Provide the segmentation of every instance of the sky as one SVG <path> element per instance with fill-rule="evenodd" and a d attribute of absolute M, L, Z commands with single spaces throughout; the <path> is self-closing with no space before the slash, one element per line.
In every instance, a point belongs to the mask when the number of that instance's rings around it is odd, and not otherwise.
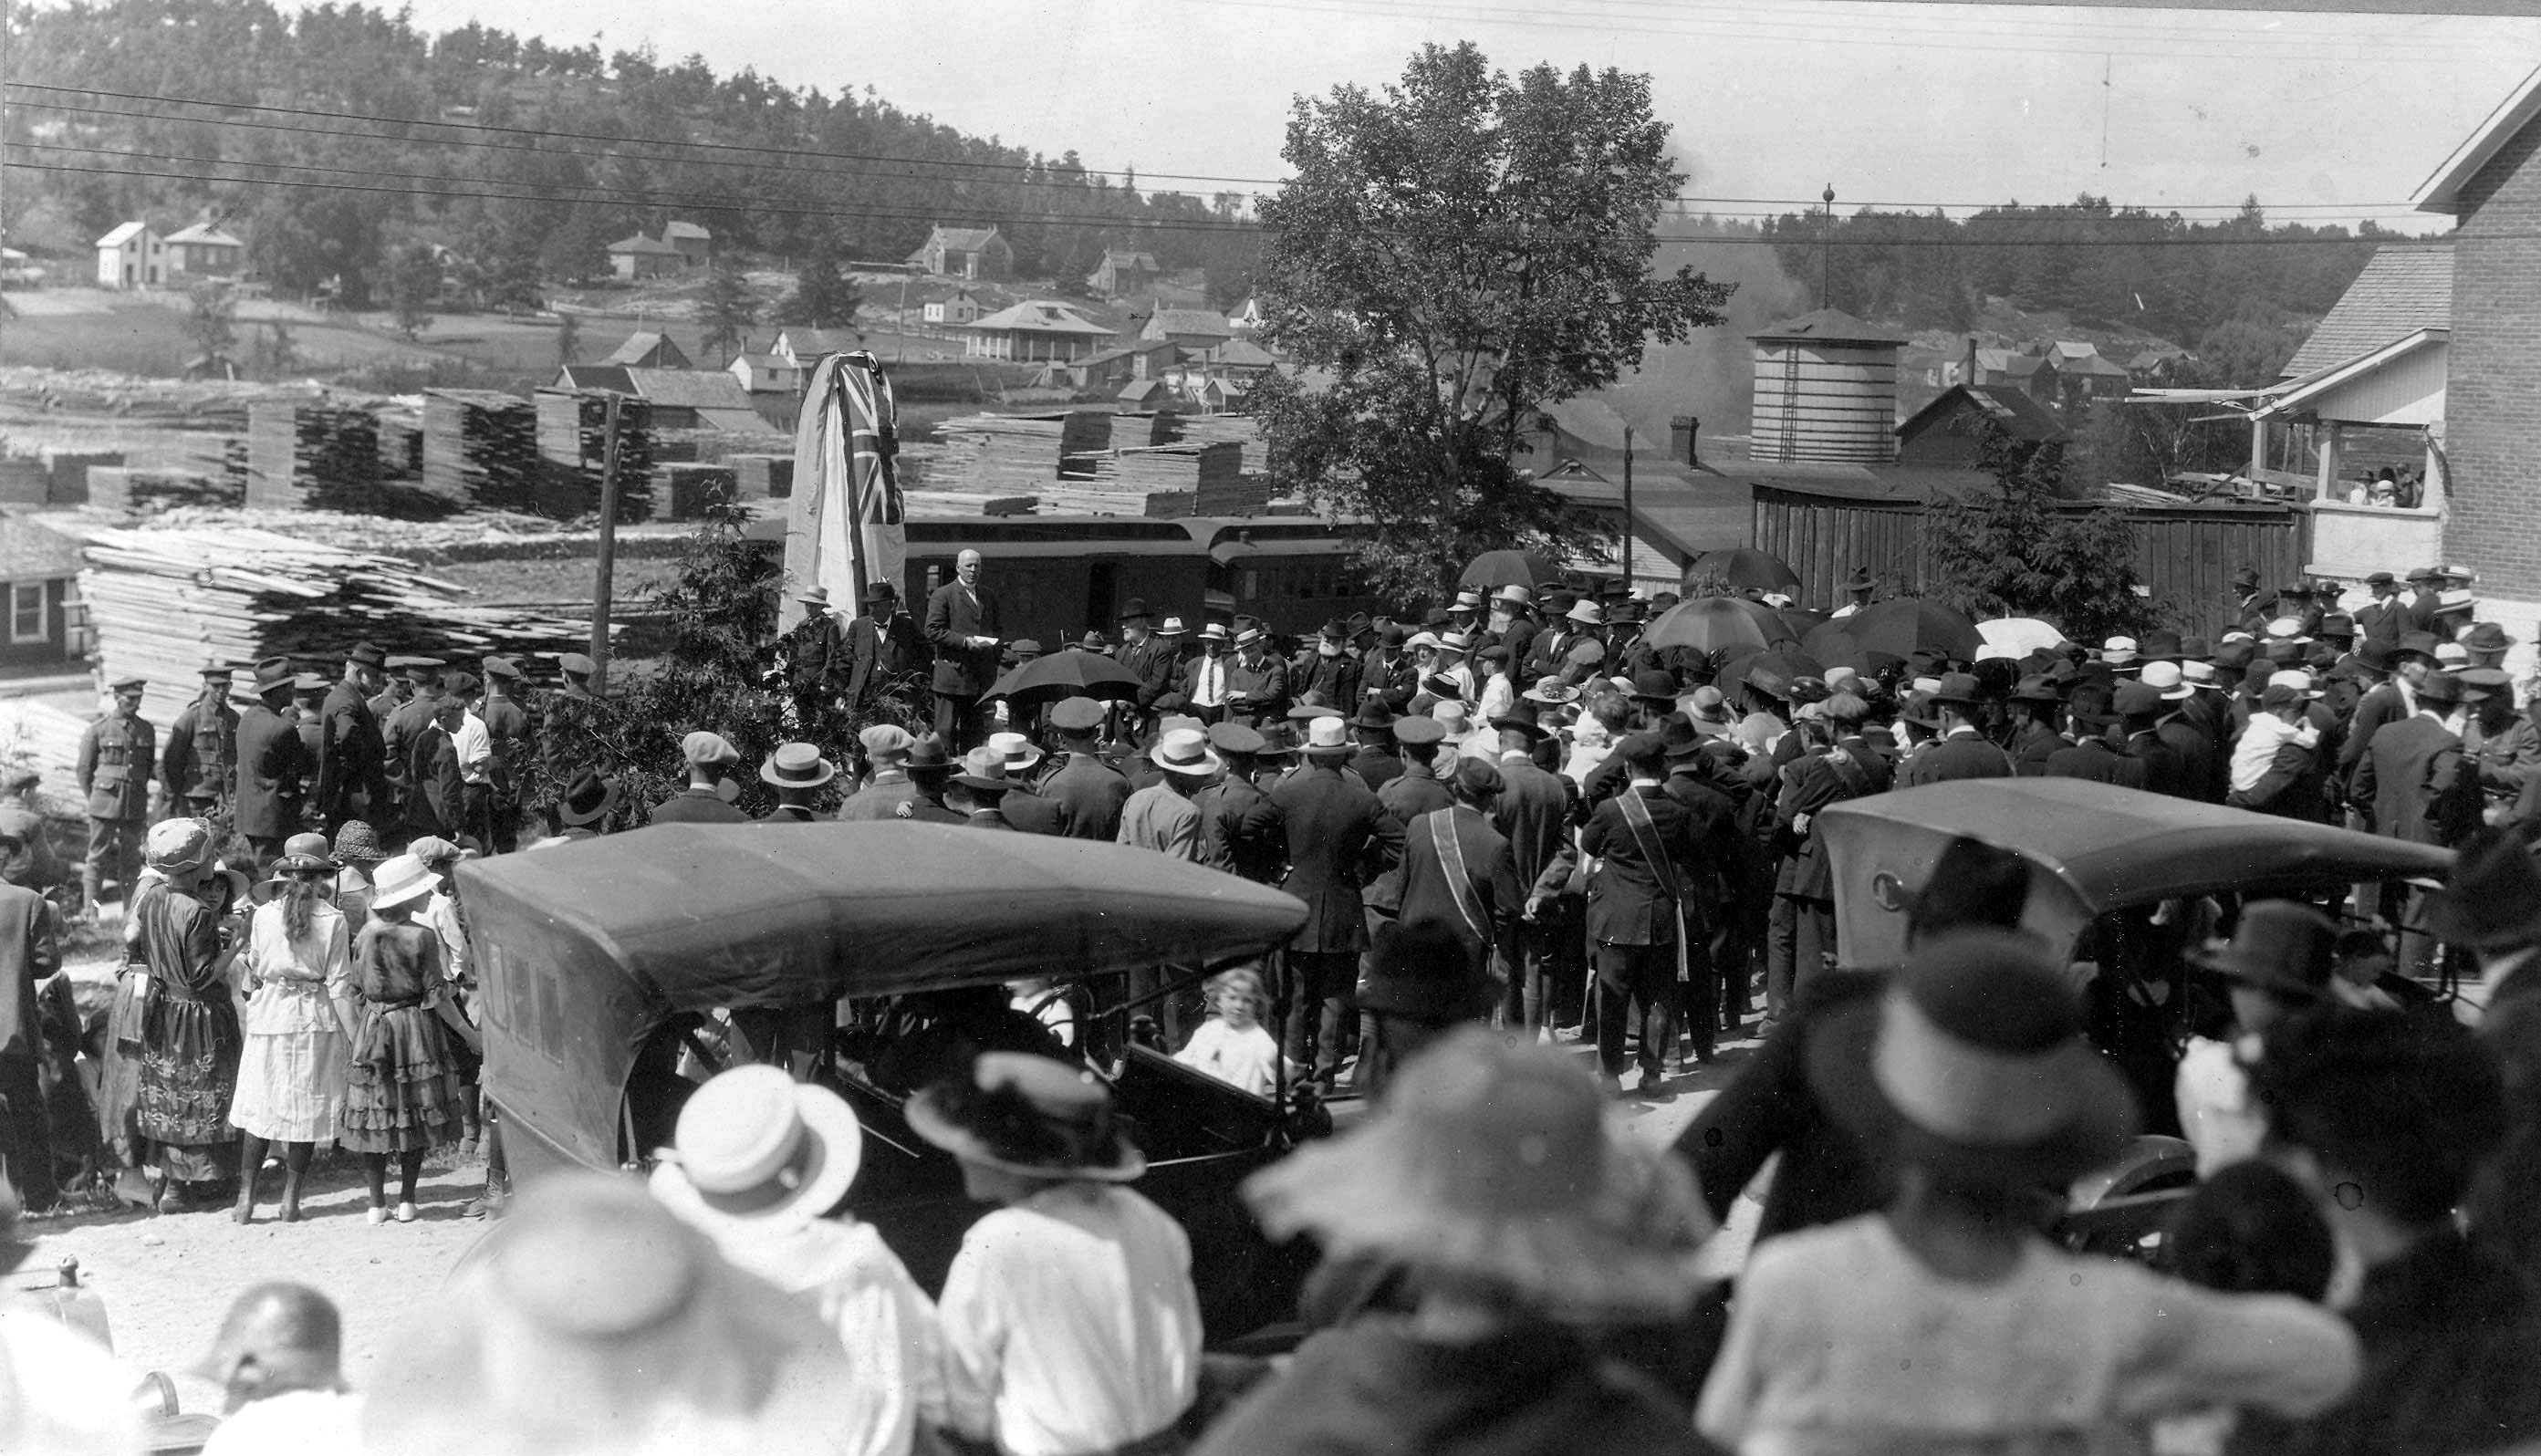
<path fill-rule="evenodd" d="M 2434 230 L 2447 222 L 2407 207 L 2416 188 L 2541 58 L 2541 19 L 1872 3 L 1836 0 L 780 0 L 701 5 L 661 0 L 409 0 L 416 24 L 435 32 L 470 21 L 614 51 L 649 43 L 666 62 L 696 52 L 720 73 L 750 66 L 781 84 L 874 91 L 900 108 L 1054 156 L 1072 147 L 1094 169 L 1133 168 L 1148 188 L 1265 190 L 1283 171 L 1278 153 L 1291 99 L 1347 84 L 1381 87 L 1422 42 L 1470 39 L 1509 70 L 1544 61 L 1647 72 L 1700 206 L 1723 216 L 1793 210 L 1833 185 L 1838 206 L 2065 201 L 2082 192 L 2204 217 L 2256 194 L 2276 217 Z"/>

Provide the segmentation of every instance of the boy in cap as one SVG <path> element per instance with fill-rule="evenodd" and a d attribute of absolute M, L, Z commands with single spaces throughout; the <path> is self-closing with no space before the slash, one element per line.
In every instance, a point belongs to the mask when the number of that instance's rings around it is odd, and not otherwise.
<path fill-rule="evenodd" d="M 703 730 L 688 733 L 681 746 L 689 776 L 689 786 L 652 808 L 651 824 L 690 823 L 748 823 L 749 817 L 724 799 L 718 787 L 725 770 L 739 762 L 739 752 L 719 734 Z"/>

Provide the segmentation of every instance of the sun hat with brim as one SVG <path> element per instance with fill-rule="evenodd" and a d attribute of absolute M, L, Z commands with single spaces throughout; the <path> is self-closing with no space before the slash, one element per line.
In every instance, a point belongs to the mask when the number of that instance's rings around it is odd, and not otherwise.
<path fill-rule="evenodd" d="M 582 827 L 603 820 L 618 806 L 623 791 L 619 782 L 587 769 L 579 773 L 565 788 L 556 803 L 556 819 L 564 827 Z M 344 852 L 339 842 L 338 853 L 341 858 Z"/>
<path fill-rule="evenodd" d="M 2427 931 L 2440 941 L 2480 951 L 2495 951 L 2541 944 L 2541 870 L 2520 835 L 2484 829 L 2456 849 L 2456 857 L 2443 887 L 2425 896 Z"/>
<path fill-rule="evenodd" d="M 383 864 L 373 878 L 372 908 L 376 910 L 389 909 L 422 900 L 431 895 L 437 887 L 437 877 L 414 853 L 406 853 L 391 858 Z"/>
<path fill-rule="evenodd" d="M 1209 746 L 1206 732 L 1197 729 L 1177 729 L 1162 735 L 1156 745 L 1149 753 L 1150 762 L 1167 772 L 1187 776 L 1206 776 L 1220 771 L 1225 764 Z"/>
<path fill-rule="evenodd" d="M 2316 998 L 2329 991 L 2338 924 L 2328 916 L 2296 901 L 2269 900 L 2246 905 L 2229 942 L 2217 948 L 2190 954 L 2190 962 L 2242 984 L 2295 997 Z"/>
<path fill-rule="evenodd" d="M 150 829 L 145 839 L 145 855 L 149 867 L 165 872 L 188 870 L 203 863 L 211 854 L 210 827 L 202 820 L 188 818 L 177 818 L 164 821 Z"/>
<path fill-rule="evenodd" d="M 1129 1183 L 1146 1173 L 1146 1157 L 1128 1138 L 1116 1116 L 1110 1090 L 1087 1071 L 1051 1058 L 1028 1054 L 989 1052 L 976 1056 L 969 1071 L 915 1093 L 905 1106 L 905 1118 L 915 1135 L 969 1163 L 1034 1178 Z"/>
<path fill-rule="evenodd" d="M 209 880 L 223 882 L 227 888 L 231 906 L 254 903 L 254 884 L 245 870 L 229 866 L 225 861 L 214 860 L 206 876 Z"/>
<path fill-rule="evenodd" d="M 836 776 L 836 768 L 821 753 L 817 746 L 808 743 L 795 742 L 780 745 L 761 766 L 759 773 L 763 781 L 778 788 L 809 789 L 829 783 Z"/>
<path fill-rule="evenodd" d="M 269 877 L 254 886 L 250 894 L 256 903 L 264 903 L 278 894 L 294 879 L 324 876 L 330 878 L 342 865 L 330 852 L 331 846 L 324 835 L 311 833 L 292 836 L 285 841 L 282 853 L 267 868 Z"/>
<path fill-rule="evenodd" d="M 2081 1001 L 2043 940 L 1998 928 L 1960 928 L 1925 941 L 1898 970 L 1884 995 L 1830 1010 L 1810 1036 L 1805 1053 L 1812 1091 L 1840 1124 L 1899 1163 L 1926 1167 L 1955 1182 L 2060 1188 L 2115 1157 L 2139 1125 L 2129 1085 L 2084 1036 Z"/>
<path fill-rule="evenodd" d="M 844 1198 L 860 1170 L 864 1130 L 849 1103 L 819 1084 L 797 1083 L 784 1070 L 768 1065 L 741 1065 L 719 1073 L 697 1088 L 681 1110 L 671 1151 L 680 1177 L 655 1182 L 656 1195 L 667 1192 L 674 1211 L 712 1230 L 714 1221 L 733 1220 L 756 1225 L 802 1226 L 830 1211 Z"/>
<path fill-rule="evenodd" d="M 1046 755 L 1025 734 L 1017 732 L 997 732 L 989 735 L 986 745 L 1000 755 L 1011 773 L 1029 769 L 1042 762 Z"/>
<path fill-rule="evenodd" d="M 2143 686 L 2157 690 L 2165 701 L 2183 701 L 2192 695 L 2195 690 L 2187 684 L 2182 665 L 2175 660 L 2155 659 L 2145 662 L 2141 680 Z"/>
<path fill-rule="evenodd" d="M 961 762 L 962 771 L 953 774 L 949 781 L 980 794 L 1003 794 L 1017 786 L 1017 781 L 1009 775 L 1007 760 L 995 747 L 981 747 L 967 754 Z"/>
<path fill-rule="evenodd" d="M 1342 1137 L 1308 1144 L 1246 1181 L 1242 1194 L 1274 1240 L 1311 1231 L 1330 1257 L 1371 1259 L 1405 1271 L 1420 1285 L 1482 1289 L 1556 1321 L 1586 1324 L 1656 1323 L 1683 1317 L 1705 1281 L 1697 1251 L 1714 1228 L 1685 1164 L 1614 1128 L 1594 1076 L 1565 1053 L 1536 1044 L 1506 1046 L 1488 1028 L 1458 1030 L 1411 1061 L 1389 1083 L 1383 1110 Z"/>

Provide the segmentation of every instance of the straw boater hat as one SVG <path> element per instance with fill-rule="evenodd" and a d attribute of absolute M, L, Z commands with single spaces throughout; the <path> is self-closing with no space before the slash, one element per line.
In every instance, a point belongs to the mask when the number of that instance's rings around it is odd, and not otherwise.
<path fill-rule="evenodd" d="M 1342 758 L 1353 754 L 1357 747 L 1348 740 L 1346 721 L 1337 716 L 1316 718 L 1308 726 L 1302 747 L 1307 756 L 1319 758 Z"/>
<path fill-rule="evenodd" d="M 709 1229 L 724 1221 L 792 1227 L 808 1224 L 828 1212 L 843 1199 L 860 1169 L 863 1134 L 857 1115 L 839 1095 L 818 1084 L 797 1083 L 779 1067 L 746 1064 L 718 1073 L 695 1091 L 680 1112 L 671 1155 L 653 1181 L 654 1192 L 687 1221 Z"/>
<path fill-rule="evenodd" d="M 1045 756 L 1042 750 L 1035 746 L 1026 734 L 1015 732 L 999 732 L 990 734 L 986 744 L 1003 759 L 1009 773 L 1023 772 L 1040 764 Z"/>
<path fill-rule="evenodd" d="M 1207 735 L 1202 729 L 1174 729 L 1164 734 L 1149 755 L 1151 762 L 1166 772 L 1182 776 L 1206 777 L 1224 768 L 1223 760 L 1208 747 Z"/>
<path fill-rule="evenodd" d="M 2139 643 L 2132 637 L 2114 636 L 2106 639 L 2101 652 L 2101 660 L 2114 667 L 2128 667 L 2139 660 Z"/>
<path fill-rule="evenodd" d="M 913 1133 L 965 1162 L 1023 1176 L 1055 1180 L 1133 1181 L 1146 1172 L 1146 1159 L 1119 1126 L 1109 1089 L 1090 1073 L 1045 1056 L 988 1051 L 975 1058 L 969 1071 L 916 1093 L 906 1105 L 905 1117 Z"/>
<path fill-rule="evenodd" d="M 436 877 L 416 855 L 406 852 L 384 862 L 374 877 L 374 887 L 371 905 L 374 910 L 390 909 L 427 898 L 436 888 Z"/>
<path fill-rule="evenodd" d="M 1549 1317 L 1594 1324 L 1674 1320 L 1688 1310 L 1704 1280 L 1696 1251 L 1713 1227 L 1684 1164 L 1616 1130 L 1594 1077 L 1565 1054 L 1549 1047 L 1504 1045 L 1487 1028 L 1468 1028 L 1451 1034 L 1402 1068 L 1377 1115 L 1340 1138 L 1311 1143 L 1246 1181 L 1243 1194 L 1274 1239 L 1312 1231 L 1329 1256 L 1373 1260 L 1408 1271 L 1416 1281 L 1488 1290 Z"/>
<path fill-rule="evenodd" d="M 1831 1010 L 1808 1041 L 1807 1056 L 1811 1087 L 1840 1124 L 1896 1158 L 1965 1181 L 2061 1187 L 2112 1157 L 2136 1129 L 2135 1106 L 2127 1084 L 2083 1035 L 2083 1006 L 2056 961 L 2037 938 L 1999 928 L 1960 928 L 1926 941 L 1899 969 L 1884 995 Z"/>
<path fill-rule="evenodd" d="M 817 746 L 808 743 L 791 742 L 779 746 L 762 765 L 759 771 L 762 780 L 775 787 L 802 789 L 818 787 L 833 781 L 837 770 L 821 753 Z"/>
<path fill-rule="evenodd" d="M 1002 795 L 1015 787 L 1015 781 L 1009 776 L 1007 760 L 993 745 L 973 750 L 961 762 L 962 771 L 952 775 L 950 782 L 981 795 Z"/>
<path fill-rule="evenodd" d="M 1186 628 L 1180 617 L 1169 616 L 1163 619 L 1162 624 L 1155 629 L 1154 634 L 1159 637 L 1178 637 L 1186 634 Z"/>

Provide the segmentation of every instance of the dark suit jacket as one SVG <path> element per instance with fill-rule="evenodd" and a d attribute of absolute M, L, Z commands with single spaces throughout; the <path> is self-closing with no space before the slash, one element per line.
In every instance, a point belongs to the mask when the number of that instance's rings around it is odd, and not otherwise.
<path fill-rule="evenodd" d="M 1497 765 L 1504 785 L 1494 807 L 1493 823 L 1508 842 L 1517 872 L 1522 882 L 1531 886 L 1567 843 L 1569 825 L 1568 789 L 1563 778 L 1527 761 L 1503 757 Z"/>
<path fill-rule="evenodd" d="M 2396 599 L 2386 601 L 2378 600 L 2370 602 L 2353 613 L 2353 619 L 2360 638 L 2379 639 L 2394 646 L 2407 629 L 2405 605 Z"/>
<path fill-rule="evenodd" d="M 286 718 L 259 703 L 242 713 L 237 738 L 239 756 L 234 801 L 238 833 L 251 837 L 280 838 L 299 832 L 304 773 L 304 749 L 296 718 Z"/>
<path fill-rule="evenodd" d="M 1898 787 L 1905 788 L 1955 780 L 2014 776 L 2012 761 L 1998 748 L 1978 734 L 1960 734 L 1937 739 L 1911 760 L 1898 777 Z"/>
<path fill-rule="evenodd" d="M 1402 825 L 1385 811 L 1374 792 L 1343 776 L 1337 763 L 1310 759 L 1305 767 L 1273 788 L 1270 797 L 1283 816 L 1290 868 L 1280 887 L 1305 902 L 1309 914 L 1290 946 L 1301 952 L 1354 953 L 1364 948 L 1368 938 L 1361 890 L 1367 881 L 1400 861 L 1404 842 Z"/>
<path fill-rule="evenodd" d="M 2047 776 L 2074 777 L 2142 790 L 2147 787 L 2147 768 L 2142 761 L 2115 750 L 2104 737 L 2095 734 L 2051 755 L 2044 770 Z"/>
<path fill-rule="evenodd" d="M 2217 779 L 2215 761 L 2218 755 L 2215 743 L 2202 728 L 2183 714 L 2164 721 L 2156 728 L 2156 736 L 2181 760 L 2184 773 L 2181 792 L 2183 796 L 2206 802 L 2219 802 L 2219 796 L 2212 792 Z"/>
<path fill-rule="evenodd" d="M 1652 849 L 1671 860 L 1678 886 L 1692 898 L 1697 854 L 1693 815 L 1658 786 L 1635 788 L 1629 785 L 1621 792 L 1634 794 L 1648 811 L 1649 828 L 1637 832 L 1626 815 L 1620 792 L 1597 805 L 1580 837 L 1580 852 L 1599 861 L 1588 883 L 1586 933 L 1596 943 L 1635 946 L 1675 944 L 1679 933 L 1679 904 L 1667 894 Z"/>
<path fill-rule="evenodd" d="M 1292 697 L 1301 699 L 1310 692 L 1320 694 L 1323 702 L 1347 714 L 1354 711 L 1359 701 L 1360 669 L 1358 662 L 1345 653 L 1335 657 L 1323 657 L 1319 651 L 1309 651 L 1302 668 L 1290 673 L 1289 690 Z"/>
<path fill-rule="evenodd" d="M 236 754 L 236 731 L 240 715 L 224 701 L 209 703 L 199 697 L 183 709 L 170 726 L 161 761 L 160 779 L 171 795 L 211 798 L 227 793 Z"/>
<path fill-rule="evenodd" d="M 429 835 L 457 840 L 466 829 L 461 801 L 464 791 L 454 742 L 449 732 L 433 720 L 410 742 L 405 821 L 411 835 Z"/>
<path fill-rule="evenodd" d="M 938 652 L 931 684 L 935 692 L 975 697 L 985 692 L 997 677 L 999 658 L 996 647 L 972 648 L 963 639 L 974 636 L 1004 638 L 999 603 L 993 591 L 983 586 L 969 594 L 957 579 L 940 587 L 929 597 L 922 633 Z"/>
<path fill-rule="evenodd" d="M 2461 841 L 2479 824 L 2479 802 L 2475 778 L 2465 770 L 2461 739 L 2432 718 L 2421 714 L 2380 728 L 2360 765 L 2352 791 L 2359 803 L 2370 805 L 2373 832 L 2395 838 L 2449 847 Z"/>
<path fill-rule="evenodd" d="M 1202 856 L 1205 863 L 1258 883 L 1269 884 L 1278 881 L 1286 862 L 1287 844 L 1284 816 L 1270 794 L 1249 780 L 1230 773 L 1192 797 L 1199 817 Z"/>
<path fill-rule="evenodd" d="M 2156 732 L 2130 734 L 2124 752 L 2144 764 L 2146 775 L 2145 787 L 2153 792 L 2177 797 L 2192 798 L 2197 797 L 2189 782 L 2188 765 L 2178 753 L 2162 741 Z"/>
<path fill-rule="evenodd" d="M 690 787 L 681 790 L 653 808 L 649 819 L 650 824 L 696 823 L 706 824 L 751 822 L 747 814 L 723 800 L 714 790 Z"/>
<path fill-rule="evenodd" d="M 1226 690 L 1228 693 L 1242 692 L 1248 695 L 1241 701 L 1230 704 L 1226 712 L 1227 720 L 1251 726 L 1282 716 L 1291 701 L 1287 665 L 1274 654 L 1266 652 L 1258 665 L 1248 665 L 1239 652 L 1226 658 Z"/>
<path fill-rule="evenodd" d="M 1064 763 L 1041 783 L 1038 793 L 1056 807 L 1060 836 L 1112 843 L 1118 837 L 1123 807 L 1132 791 L 1125 777 L 1092 754 L 1070 753 Z"/>
<path fill-rule="evenodd" d="M 1161 696 L 1180 691 L 1179 648 L 1173 639 L 1150 636 L 1145 642 L 1122 648 L 1118 659 L 1121 665 L 1139 678 L 1140 685 L 1133 704 L 1141 710 L 1152 710 Z"/>
<path fill-rule="evenodd" d="M 1832 899 L 1833 880 L 1823 847 L 1824 837 L 1813 823 L 1816 815 L 1835 803 L 1882 792 L 1890 786 L 1891 771 L 1884 760 L 1856 740 L 1849 740 L 1850 765 L 1839 765 L 1821 751 L 1796 761 L 1783 771 L 1775 809 L 1776 824 L 1790 851 L 1776 884 L 1776 893 L 1814 899 Z M 1797 819 L 1804 814 L 1811 817 L 1811 827 L 1805 835 L 1797 833 Z M 2000 759 L 1999 752 L 1987 743 L 1984 747 Z"/>
<path fill-rule="evenodd" d="M 1515 924 L 1523 910 L 1528 881 L 1518 879 L 1508 841 L 1484 815 L 1468 806 L 1456 806 L 1410 821 L 1404 832 L 1400 919 L 1407 924 L 1426 919 L 1442 922 L 1454 932 L 1475 970 L 1488 970 L 1488 954 L 1495 948 L 1506 962 L 1512 956 Z M 1451 834 L 1463 863 L 1463 880 L 1481 925 L 1472 924 L 1460 909 L 1451 872 L 1438 844 L 1438 831 L 1442 826 Z"/>
<path fill-rule="evenodd" d="M 1381 791 L 1387 782 L 1403 774 L 1406 764 L 1390 747 L 1364 746 L 1350 759 L 1347 765 L 1373 790 Z"/>
<path fill-rule="evenodd" d="M 1017 788 L 1007 792 L 1000 801 L 998 825 L 982 827 L 1009 828 L 1019 832 L 1059 837 L 1064 833 L 1061 809 L 1057 803 L 1036 791 Z"/>
<path fill-rule="evenodd" d="M 419 693 L 400 704 L 381 719 L 386 772 L 392 782 L 403 787 L 409 784 L 413 766 L 415 740 L 435 723 L 440 695 L 437 691 L 428 696 Z"/>
<path fill-rule="evenodd" d="M 2337 763 L 2341 779 L 2351 783 L 2373 738 L 2381 728 L 2406 716 L 2407 703 L 2397 683 L 2384 682 L 2363 694 L 2350 720 L 2346 737 L 2338 751 Z"/>
<path fill-rule="evenodd" d="M 1887 1201 L 1886 1182 L 1873 1152 L 1825 1111 L 1810 1085 L 1806 1054 L 1807 1040 L 1823 1018 L 1840 1007 L 1877 996 L 1886 984 L 1885 975 L 1841 969 L 1809 979 L 1799 995 L 1790 1019 L 1776 1027 L 1714 1099 L 1702 1108 L 1674 1147 L 1697 1171 L 1704 1199 L 1721 1218 L 1771 1155 L 1781 1154 L 1758 1231 L 1759 1239 L 1872 1212 Z"/>
<path fill-rule="evenodd" d="M 1408 825 L 1417 817 L 1449 806 L 1453 800 L 1445 785 L 1437 780 L 1428 767 L 1407 766 L 1375 792 L 1382 806 L 1400 824 Z"/>

